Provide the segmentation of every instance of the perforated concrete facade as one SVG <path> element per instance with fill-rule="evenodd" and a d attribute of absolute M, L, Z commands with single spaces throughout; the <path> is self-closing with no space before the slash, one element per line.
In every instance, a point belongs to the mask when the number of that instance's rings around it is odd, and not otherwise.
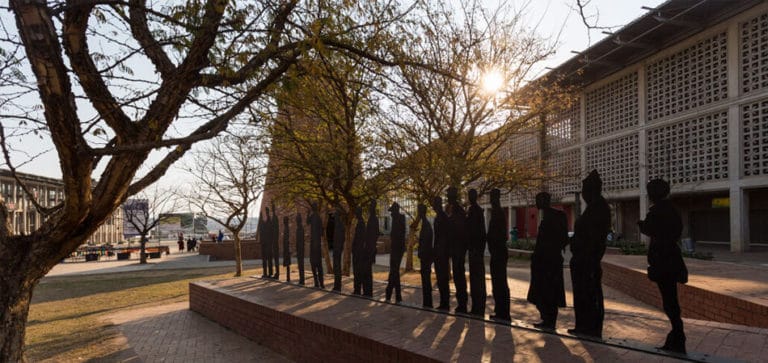
<path fill-rule="evenodd" d="M 627 63 L 608 76 L 581 80 L 583 87 L 574 106 L 548 116 L 546 135 L 547 181 L 543 186 L 552 193 L 556 203 L 575 203 L 574 191 L 578 191 L 581 179 L 594 167 L 602 174 L 605 197 L 613 203 L 632 202 L 640 205 L 640 216 L 644 216 L 649 206 L 644 185 L 651 179 L 661 177 L 671 182 L 673 195 L 720 196 L 727 194 L 729 198 L 730 245 L 733 251 L 743 251 L 749 247 L 750 190 L 768 188 L 768 3 L 762 2 L 705 28 L 686 39 L 678 39 L 644 58 Z M 512 207 L 525 205 L 528 201 L 518 200 L 511 203 Z M 673 38 L 675 32 L 670 31 L 663 36 Z M 681 1 L 679 7 L 694 6 Z M 578 169 L 578 173 L 570 173 L 569 167 Z M 640 40 L 636 46 L 649 46 Z M 597 63 L 593 67 L 606 67 Z"/>

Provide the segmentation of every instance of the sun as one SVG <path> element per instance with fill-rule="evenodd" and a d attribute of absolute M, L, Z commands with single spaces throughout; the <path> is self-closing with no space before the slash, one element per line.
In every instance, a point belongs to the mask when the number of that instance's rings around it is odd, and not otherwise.
<path fill-rule="evenodd" d="M 488 94 L 494 94 L 500 90 L 504 84 L 505 80 L 503 75 L 499 71 L 495 69 L 491 69 L 483 74 L 481 81 L 481 87 L 484 92 Z"/>

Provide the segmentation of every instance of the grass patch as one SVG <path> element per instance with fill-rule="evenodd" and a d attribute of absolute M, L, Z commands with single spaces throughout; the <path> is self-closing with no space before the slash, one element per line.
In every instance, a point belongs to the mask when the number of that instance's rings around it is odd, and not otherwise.
<path fill-rule="evenodd" d="M 108 315 L 119 310 L 160 305 L 188 300 L 188 282 L 204 279 L 210 280 L 232 278 L 233 267 L 217 267 L 174 270 L 136 271 L 132 272 L 44 278 L 35 289 L 28 319 L 26 334 L 26 354 L 32 361 L 51 360 L 59 361 L 86 360 L 108 356 L 125 348 L 116 328 L 106 320 Z M 257 270 L 246 270 L 242 276 L 255 275 Z"/>

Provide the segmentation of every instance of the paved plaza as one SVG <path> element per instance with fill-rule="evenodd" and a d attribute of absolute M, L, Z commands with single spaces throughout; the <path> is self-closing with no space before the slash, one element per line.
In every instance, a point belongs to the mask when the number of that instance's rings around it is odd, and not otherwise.
<path fill-rule="evenodd" d="M 110 317 L 124 337 L 128 348 L 115 357 L 105 357 L 106 361 L 166 362 L 171 361 L 197 362 L 222 361 L 284 361 L 283 357 L 222 327 L 187 309 L 187 303 L 176 303 L 164 306 L 119 312 Z M 699 357 L 708 356 L 754 362 L 758 362 L 768 355 L 768 330 L 685 318 L 688 349 Z M 669 327 L 666 317 L 658 309 L 640 302 L 616 290 L 605 287 L 606 315 L 604 337 L 610 341 L 650 348 L 661 344 Z M 208 262 L 207 256 L 175 252 L 158 260 L 152 260 L 146 265 L 138 265 L 136 261 L 108 261 L 59 264 L 48 276 L 59 276 L 157 269 L 175 269 L 224 266 L 234 265 L 231 261 Z M 768 268 L 753 263 L 747 269 L 734 262 L 691 261 L 691 281 L 705 285 L 710 281 L 713 286 L 728 290 L 729 280 L 732 286 L 754 286 L 756 279 L 764 279 L 768 274 Z M 524 301 L 528 286 L 529 272 L 527 267 L 509 267 L 508 274 L 512 300 L 511 312 L 516 324 L 523 325 L 536 321 L 538 317 L 535 307 Z M 421 292 L 418 287 L 405 285 L 403 293 L 406 305 L 421 305 Z M 572 327 L 573 311 L 570 307 L 559 310 L 558 330 Z M 569 271 L 565 269 L 567 302 L 572 302 Z M 384 284 L 377 281 L 374 298 L 383 300 Z M 576 354 L 585 361 L 601 361 L 600 356 L 592 352 L 588 355 Z M 752 297 L 764 299 L 763 290 L 752 290 Z M 494 300 L 489 296 L 486 313 L 491 314 Z M 260 261 L 248 260 L 246 266 L 260 266 Z M 528 332 L 526 337 L 538 339 L 542 334 Z M 668 359 L 648 354 L 648 359 L 655 361 Z M 351 291 L 349 280 L 345 278 L 345 291 Z M 332 284 L 332 276 L 326 275 L 328 289 Z M 380 255 L 377 262 L 386 261 L 387 255 Z M 306 289 L 311 293 L 320 292 L 313 289 Z M 632 352 L 632 356 L 645 353 Z M 525 354 L 518 349 L 515 354 Z M 490 296 L 490 280 L 487 286 Z M 294 270 L 293 279 L 298 279 Z"/>

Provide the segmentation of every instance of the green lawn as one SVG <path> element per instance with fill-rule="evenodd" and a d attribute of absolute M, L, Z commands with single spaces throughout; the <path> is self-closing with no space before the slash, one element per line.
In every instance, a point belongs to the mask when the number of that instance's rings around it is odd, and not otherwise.
<path fill-rule="evenodd" d="M 106 320 L 110 313 L 121 310 L 160 305 L 188 300 L 188 282 L 193 281 L 232 278 L 233 267 L 220 268 L 199 268 L 193 269 L 142 271 L 81 276 L 44 278 L 35 290 L 29 315 L 26 334 L 26 355 L 33 361 L 68 361 L 87 360 L 106 356 L 124 348 L 125 342 L 121 339 L 116 328 Z M 256 270 L 244 271 L 243 276 L 257 274 Z"/>

